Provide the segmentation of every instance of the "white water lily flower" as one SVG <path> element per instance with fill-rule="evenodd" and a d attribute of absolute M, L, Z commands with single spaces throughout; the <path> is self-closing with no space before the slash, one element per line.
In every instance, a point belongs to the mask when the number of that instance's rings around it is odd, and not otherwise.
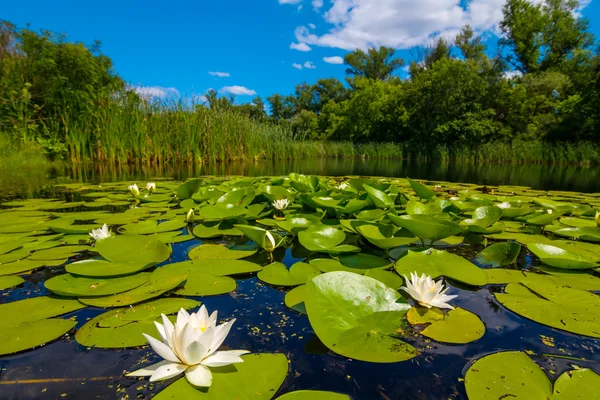
<path fill-rule="evenodd" d="M 156 184 L 153 182 L 148 182 L 146 186 L 146 189 L 151 193 L 155 191 L 156 189 Z"/>
<path fill-rule="evenodd" d="M 496 206 L 502 209 L 506 209 L 511 208 L 511 204 L 508 202 L 503 202 L 496 205 Z"/>
<path fill-rule="evenodd" d="M 339 190 L 345 190 L 347 188 L 351 186 L 345 182 L 342 182 L 338 187 Z"/>
<path fill-rule="evenodd" d="M 446 303 L 459 296 L 456 295 L 446 295 L 445 293 L 450 288 L 443 289 L 443 285 L 441 280 L 436 283 L 432 278 L 423 274 L 420 278 L 415 271 L 415 273 L 411 273 L 411 278 L 410 280 L 405 276 L 406 287 L 402 285 L 401 289 L 408 293 L 416 301 L 421 305 L 428 308 L 434 307 L 443 308 L 454 309 L 454 307 Z"/>
<path fill-rule="evenodd" d="M 276 245 L 275 239 L 274 237 L 271 233 L 271 232 L 267 230 L 266 233 L 265 237 L 263 241 L 263 247 L 266 251 L 271 252 L 275 251 Z"/>
<path fill-rule="evenodd" d="M 129 186 L 128 188 L 130 191 L 132 195 L 136 196 L 136 197 L 140 195 L 140 192 L 138 187 L 136 183 L 133 183 L 135 184 Z"/>
<path fill-rule="evenodd" d="M 552 214 L 553 212 L 553 210 L 552 209 L 548 209 L 547 212 L 548 214 Z"/>
<path fill-rule="evenodd" d="M 97 241 L 110 237 L 111 235 L 110 231 L 106 223 L 101 228 L 95 229 L 90 233 L 89 234 L 93 239 Z"/>
<path fill-rule="evenodd" d="M 189 209 L 186 216 L 186 222 L 189 223 L 193 223 L 195 219 L 194 209 Z"/>
<path fill-rule="evenodd" d="M 145 368 L 126 374 L 126 376 L 150 376 L 150 382 L 172 378 L 183 373 L 190 384 L 197 387 L 210 387 L 212 383 L 211 367 L 220 367 L 244 361 L 240 356 L 250 352 L 241 350 L 217 351 L 227 336 L 235 319 L 220 325 L 216 326 L 217 316 L 216 310 L 209 316 L 206 308 L 203 304 L 198 313 L 189 314 L 185 309 L 179 311 L 175 325 L 162 313 L 163 324 L 154 322 L 163 341 L 157 340 L 151 336 L 144 334 L 153 350 L 165 360 Z"/>
<path fill-rule="evenodd" d="M 280 211 L 282 211 L 286 209 L 290 203 L 288 199 L 279 199 L 272 202 L 273 207 Z"/>

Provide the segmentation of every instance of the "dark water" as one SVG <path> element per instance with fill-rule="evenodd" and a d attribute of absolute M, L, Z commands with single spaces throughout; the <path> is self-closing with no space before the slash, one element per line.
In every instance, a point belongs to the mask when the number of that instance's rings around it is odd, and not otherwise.
<path fill-rule="evenodd" d="M 457 294 L 454 304 L 477 314 L 486 326 L 485 335 L 478 341 L 465 345 L 447 345 L 419 338 L 406 339 L 423 353 L 403 363 L 379 364 L 350 360 L 329 352 L 313 333 L 308 318 L 285 307 L 283 301 L 286 291 L 265 285 L 252 276 L 237 278 L 238 290 L 227 295 L 199 298 L 210 310 L 218 309 L 220 318 L 236 317 L 237 321 L 225 343 L 233 349 L 247 349 L 253 352 L 278 352 L 286 354 L 290 362 L 288 375 L 278 395 L 294 390 L 307 389 L 329 390 L 349 394 L 353 399 L 410 400 L 466 399 L 463 378 L 468 364 L 487 354 L 503 350 L 521 350 L 533 352 L 532 356 L 552 380 L 575 365 L 590 368 L 600 373 L 600 341 L 564 332 L 532 322 L 506 309 L 492 295 L 503 287 L 493 285 L 476 290 L 447 281 L 451 288 L 448 294 Z M 314 174 L 410 176 L 423 179 L 490 184 L 527 185 L 535 188 L 600 192 L 599 168 L 496 165 L 483 166 L 415 164 L 353 160 L 316 161 L 297 164 L 292 163 L 276 166 L 266 163 L 154 169 L 133 167 L 124 169 L 59 167 L 51 172 L 53 181 L 42 180 L 28 187 L 24 180 L 4 189 L 4 195 L 15 195 L 23 188 L 25 196 L 39 195 L 41 187 L 52 182 L 92 181 L 97 182 L 161 176 L 179 179 L 204 174 L 280 175 L 294 171 Z M 71 336 L 30 351 L 0 358 L 0 399 L 148 399 L 174 380 L 151 384 L 147 380 L 125 379 L 122 372 L 138 368 L 140 360 L 147 359 L 145 366 L 158 359 L 149 348 L 117 350 L 90 349 L 80 345 L 73 338 L 74 331 Z M 48 294 L 42 283 L 53 276 L 64 273 L 64 266 L 25 275 L 27 283 L 19 288 L 0 292 L 0 303 Z M 173 245 L 173 256 L 168 262 L 184 261 L 190 249 L 202 243 L 198 238 L 187 242 Z M 78 328 L 104 310 L 91 307 L 66 315 L 78 317 Z M 274 256 L 289 266 L 304 258 L 297 251 L 280 249 Z M 471 260 L 484 246 L 473 244 L 447 249 Z M 532 257 L 524 251 L 518 262 L 519 267 L 526 269 L 532 264 Z M 248 259 L 265 266 L 268 262 L 264 256 L 258 254 Z M 204 241 L 210 243 L 223 243 L 223 241 Z"/>
<path fill-rule="evenodd" d="M 407 177 L 426 180 L 471 183 L 486 185 L 507 185 L 528 186 L 535 189 L 575 191 L 589 193 L 600 193 L 600 166 L 584 166 L 564 165 L 492 163 L 432 162 L 427 163 L 396 160 L 373 160 L 357 158 L 349 159 L 314 159 L 294 161 L 265 161 L 207 164 L 169 164 L 155 167 L 129 165 L 119 166 L 100 164 L 54 165 L 46 170 L 18 171 L 10 170 L 0 171 L 0 197 L 12 195 L 34 195 L 40 188 L 53 182 L 105 182 L 157 178 L 161 177 L 181 180 L 202 175 L 230 175 L 263 176 L 286 175 L 292 172 L 333 176 L 356 175 L 392 177 Z"/>

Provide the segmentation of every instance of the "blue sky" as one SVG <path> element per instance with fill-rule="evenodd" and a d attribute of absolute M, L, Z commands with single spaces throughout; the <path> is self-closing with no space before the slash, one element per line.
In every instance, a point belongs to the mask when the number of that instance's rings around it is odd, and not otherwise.
<path fill-rule="evenodd" d="M 336 63 L 348 50 L 383 45 L 399 48 L 398 54 L 408 60 L 414 54 L 414 48 L 428 43 L 434 35 L 453 37 L 461 26 L 468 23 L 478 32 L 490 35 L 493 43 L 504 0 L 206 0 L 184 1 L 133 0 L 119 1 L 29 0 L 26 7 L 23 2 L 4 2 L 0 17 L 21 26 L 31 24 L 32 29 L 47 29 L 68 34 L 69 39 L 89 43 L 96 39 L 102 40 L 104 53 L 112 58 L 117 73 L 133 86 L 144 86 L 148 92 L 160 95 L 171 94 L 201 95 L 211 88 L 226 93 L 236 93 L 238 102 L 249 101 L 255 93 L 265 98 L 274 93 L 291 93 L 296 84 L 306 81 L 311 83 L 322 77 L 336 77 L 343 80 L 345 67 Z M 590 30 L 600 37 L 600 0 L 593 0 L 582 9 L 581 13 L 590 20 Z"/>

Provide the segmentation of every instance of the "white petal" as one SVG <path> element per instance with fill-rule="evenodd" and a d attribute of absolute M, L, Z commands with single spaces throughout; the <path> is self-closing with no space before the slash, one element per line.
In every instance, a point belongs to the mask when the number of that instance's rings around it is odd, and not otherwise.
<path fill-rule="evenodd" d="M 198 366 L 191 367 L 186 370 L 185 373 L 186 378 L 191 385 L 198 387 L 210 387 L 212 384 L 212 375 L 208 367 L 201 365 L 196 365 Z"/>
<path fill-rule="evenodd" d="M 169 379 L 181 374 L 188 368 L 186 365 L 176 363 L 172 363 L 160 367 L 154 372 L 150 378 L 150 382 Z"/>
<path fill-rule="evenodd" d="M 202 361 L 202 365 L 205 365 L 209 367 L 220 367 L 236 363 L 240 363 L 244 361 L 239 355 L 231 352 L 225 351 L 221 351 L 213 354 Z"/>
<path fill-rule="evenodd" d="M 131 376 L 135 377 L 142 376 L 151 376 L 158 368 L 168 364 L 171 364 L 171 362 L 164 360 L 160 362 L 141 369 L 139 369 L 130 373 L 126 374 L 126 376 Z"/>
<path fill-rule="evenodd" d="M 162 339 L 163 343 L 170 347 L 170 344 L 167 337 L 165 333 L 165 330 L 163 325 L 155 321 L 154 323 L 157 330 Z"/>
<path fill-rule="evenodd" d="M 169 346 L 173 348 L 173 342 L 174 326 L 173 324 L 167 316 L 163 314 L 161 314 L 164 329 L 166 338 Z"/>
<path fill-rule="evenodd" d="M 211 353 L 216 351 L 222 344 L 229 333 L 232 326 L 236 319 L 234 318 L 228 322 L 219 326 L 215 328 L 215 334 L 214 339 L 210 348 Z"/>
<path fill-rule="evenodd" d="M 203 359 L 207 353 L 207 349 L 203 347 L 199 341 L 195 341 L 191 343 L 184 349 L 183 354 L 186 364 L 193 365 L 200 364 Z"/>
<path fill-rule="evenodd" d="M 179 363 L 180 361 L 176 355 L 170 347 L 158 340 L 146 334 L 143 334 L 148 341 L 150 345 L 156 353 L 164 359 L 170 361 L 174 363 Z"/>

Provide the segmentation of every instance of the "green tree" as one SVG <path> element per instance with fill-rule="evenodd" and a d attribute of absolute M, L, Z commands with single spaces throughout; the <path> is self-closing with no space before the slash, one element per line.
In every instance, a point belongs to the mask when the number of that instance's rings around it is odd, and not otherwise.
<path fill-rule="evenodd" d="M 359 49 L 347 54 L 344 58 L 344 62 L 348 67 L 345 74 L 355 77 L 362 77 L 377 80 L 385 80 L 391 77 L 394 71 L 403 66 L 405 62 L 402 58 L 394 58 L 395 54 L 395 49 L 382 46 L 378 49 L 374 48 L 370 48 L 367 52 Z"/>

